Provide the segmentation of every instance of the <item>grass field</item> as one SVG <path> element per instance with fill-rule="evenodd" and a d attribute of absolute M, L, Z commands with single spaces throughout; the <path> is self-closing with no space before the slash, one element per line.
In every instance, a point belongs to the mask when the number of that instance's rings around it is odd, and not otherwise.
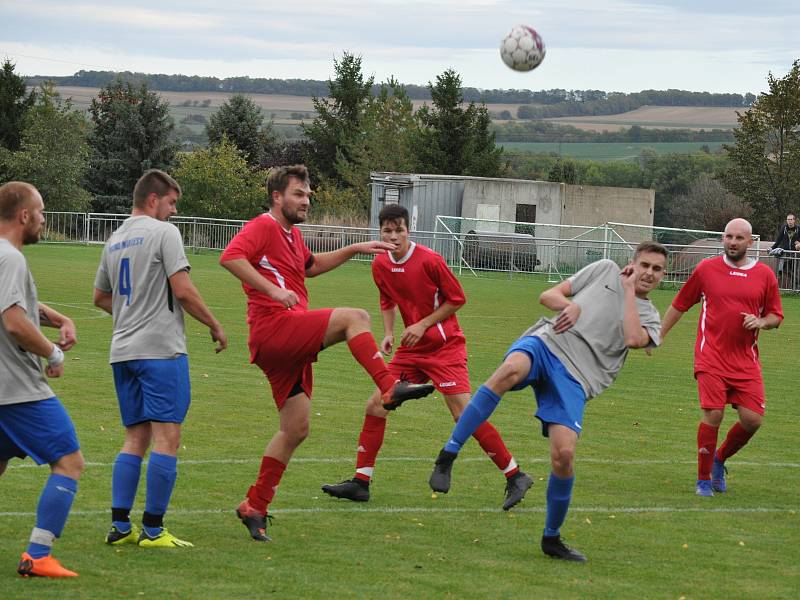
<path fill-rule="evenodd" d="M 786 297 L 784 327 L 764 334 L 761 345 L 768 401 L 766 423 L 753 442 L 729 462 L 729 493 L 705 500 L 694 496 L 697 402 L 690 366 L 697 310 L 678 323 L 664 347 L 649 358 L 634 351 L 614 387 L 589 404 L 577 458 L 577 477 L 572 508 L 562 532 L 567 541 L 588 555 L 587 565 L 556 563 L 539 552 L 548 462 L 529 391 L 507 395 L 492 419 L 522 467 L 537 480 L 524 502 L 510 513 L 502 513 L 503 477 L 471 441 L 455 465 L 451 493 L 432 498 L 427 482 L 433 460 L 452 427 L 445 405 L 435 397 L 404 406 L 391 417 L 369 504 L 356 505 L 323 496 L 319 484 L 351 478 L 357 437 L 371 385 L 342 344 L 325 351 L 316 366 L 312 432 L 287 471 L 273 506 L 272 544 L 252 543 L 233 512 L 257 472 L 262 450 L 278 419 L 263 376 L 247 360 L 244 296 L 213 255 L 191 256 L 193 279 L 230 334 L 230 349 L 215 356 L 205 329 L 187 317 L 194 399 L 184 430 L 178 480 L 166 524 L 176 534 L 195 543 L 194 549 L 154 550 L 108 547 L 102 542 L 109 523 L 110 469 L 122 438 L 107 355 L 111 321 L 91 306 L 91 288 L 100 248 L 42 245 L 25 249 L 42 299 L 75 318 L 80 342 L 68 355 L 65 377 L 52 383 L 74 418 L 88 464 L 72 514 L 54 554 L 82 575 L 70 581 L 20 580 L 14 569 L 34 523 L 35 503 L 48 468 L 34 468 L 30 461 L 13 461 L 0 481 L 0 595 L 4 598 L 257 598 L 666 598 L 792 598 L 800 587 L 797 547 L 800 540 L 800 460 L 794 349 L 800 339 L 800 299 Z M 463 277 L 469 302 L 459 315 L 469 343 L 472 384 L 476 387 L 492 373 L 510 342 L 544 311 L 533 303 L 544 284 Z M 351 264 L 308 283 L 313 305 L 350 305 L 368 308 L 378 326 L 377 296 L 366 264 Z M 675 292 L 658 290 L 652 298 L 663 312 Z M 142 487 L 133 516 L 138 520 L 143 503 Z"/>
<path fill-rule="evenodd" d="M 554 153 L 579 159 L 589 159 L 599 161 L 624 160 L 636 159 L 643 148 L 650 148 L 655 150 L 660 154 L 667 154 L 672 153 L 687 154 L 699 152 L 706 145 L 712 152 L 721 147 L 724 142 L 678 142 L 656 143 L 631 143 L 621 142 L 603 143 L 581 142 L 568 143 L 548 142 L 497 142 L 497 145 L 507 149 L 538 153 Z"/>

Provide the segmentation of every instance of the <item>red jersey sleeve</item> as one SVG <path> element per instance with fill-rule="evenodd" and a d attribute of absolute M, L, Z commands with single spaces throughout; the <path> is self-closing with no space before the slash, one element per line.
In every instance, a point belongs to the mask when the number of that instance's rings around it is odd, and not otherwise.
<path fill-rule="evenodd" d="M 234 237 L 224 250 L 220 258 L 221 262 L 243 258 L 251 262 L 259 253 L 268 234 L 264 221 L 259 217 L 248 222 Z"/>
<path fill-rule="evenodd" d="M 672 303 L 672 307 L 681 312 L 686 312 L 693 306 L 700 301 L 702 294 L 702 277 L 701 272 L 704 267 L 705 260 L 699 263 L 686 282 L 681 288 Z"/>
<path fill-rule="evenodd" d="M 782 304 L 777 280 L 774 274 L 770 271 L 768 274 L 768 279 L 764 309 L 762 314 L 765 316 L 769 314 L 774 314 L 782 320 L 784 316 L 782 310 Z"/>
<path fill-rule="evenodd" d="M 374 281 L 379 291 L 380 303 L 380 310 L 390 310 L 395 308 L 396 304 L 393 300 L 386 295 L 383 280 L 381 267 L 378 261 L 378 256 L 372 261 L 372 272 Z"/>
<path fill-rule="evenodd" d="M 438 259 L 430 265 L 430 275 L 444 295 L 444 301 L 456 306 L 463 306 L 466 302 L 466 296 L 460 283 L 441 257 L 438 257 Z"/>

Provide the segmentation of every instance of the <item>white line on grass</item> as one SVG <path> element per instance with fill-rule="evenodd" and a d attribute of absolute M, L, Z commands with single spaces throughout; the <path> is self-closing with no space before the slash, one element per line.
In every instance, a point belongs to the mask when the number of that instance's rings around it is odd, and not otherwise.
<path fill-rule="evenodd" d="M 676 513 L 730 513 L 747 514 L 796 513 L 800 507 L 719 507 L 715 508 L 654 506 L 628 507 L 579 506 L 570 508 L 570 513 L 607 513 L 611 514 Z M 285 514 L 334 514 L 338 513 L 411 514 L 417 513 L 432 514 L 463 513 L 503 513 L 502 509 L 493 507 L 475 508 L 445 507 L 434 508 L 428 507 L 353 507 L 309 508 L 291 508 L 279 509 L 269 513 L 277 516 Z M 233 508 L 223 509 L 170 509 L 169 515 L 233 514 Z M 108 515 L 109 509 L 101 510 L 74 510 L 70 512 L 70 517 L 85 517 L 103 515 Z M 35 516 L 36 512 L 9 511 L 0 513 L 0 517 L 28 517 Z M 515 508 L 513 513 L 546 513 L 546 506 L 526 508 Z"/>
<path fill-rule="evenodd" d="M 661 460 L 584 458 L 580 457 L 577 462 L 582 463 L 608 465 L 696 465 L 696 460 L 681 461 L 665 459 Z M 198 465 L 257 464 L 261 462 L 261 456 L 250 458 L 203 459 L 179 459 L 179 464 L 183 466 Z M 800 468 L 800 463 L 780 462 L 731 461 L 735 466 L 767 468 Z M 292 458 L 292 464 L 305 463 L 354 463 L 354 457 L 302 457 Z M 408 462 L 433 463 L 435 457 L 381 457 L 379 462 Z M 549 458 L 524 458 L 519 460 L 520 464 L 535 463 L 550 463 Z M 8 469 L 23 468 L 33 468 L 37 466 L 33 462 L 26 462 L 9 464 Z M 113 466 L 113 462 L 98 462 L 86 461 L 86 467 L 94 467 L 107 468 Z M 486 457 L 466 457 L 459 459 L 459 463 L 487 461 Z"/>

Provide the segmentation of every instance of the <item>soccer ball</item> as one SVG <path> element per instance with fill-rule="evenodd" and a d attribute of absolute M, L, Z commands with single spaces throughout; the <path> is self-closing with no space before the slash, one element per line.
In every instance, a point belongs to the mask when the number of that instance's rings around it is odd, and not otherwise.
<path fill-rule="evenodd" d="M 545 47 L 542 39 L 533 28 L 523 25 L 516 25 L 501 42 L 500 51 L 503 62 L 509 67 L 518 71 L 530 71 L 537 67 L 543 60 L 545 56 Z"/>

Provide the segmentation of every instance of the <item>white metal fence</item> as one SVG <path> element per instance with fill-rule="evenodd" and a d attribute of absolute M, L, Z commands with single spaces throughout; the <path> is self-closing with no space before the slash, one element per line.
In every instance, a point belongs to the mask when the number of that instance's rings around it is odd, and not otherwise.
<path fill-rule="evenodd" d="M 629 261 L 638 242 L 649 238 L 665 243 L 670 253 L 666 283 L 683 283 L 699 260 L 722 253 L 721 233 L 609 223 L 599 226 L 576 226 L 492 221 L 438 216 L 435 232 L 413 231 L 411 238 L 439 252 L 454 270 L 484 276 L 543 278 L 551 282 L 560 281 L 596 259 L 608 258 L 623 266 Z M 43 242 L 102 244 L 129 214 L 47 212 Z M 182 233 L 185 246 L 193 251 L 222 251 L 246 221 L 177 216 L 170 220 Z M 328 252 L 357 242 L 378 239 L 378 229 L 300 224 L 306 243 L 312 252 Z M 780 265 L 779 280 L 782 289 L 800 291 L 800 252 L 786 252 Z M 778 259 L 768 255 L 757 238 L 752 254 L 778 271 Z M 369 255 L 361 255 L 356 260 L 372 260 Z"/>

